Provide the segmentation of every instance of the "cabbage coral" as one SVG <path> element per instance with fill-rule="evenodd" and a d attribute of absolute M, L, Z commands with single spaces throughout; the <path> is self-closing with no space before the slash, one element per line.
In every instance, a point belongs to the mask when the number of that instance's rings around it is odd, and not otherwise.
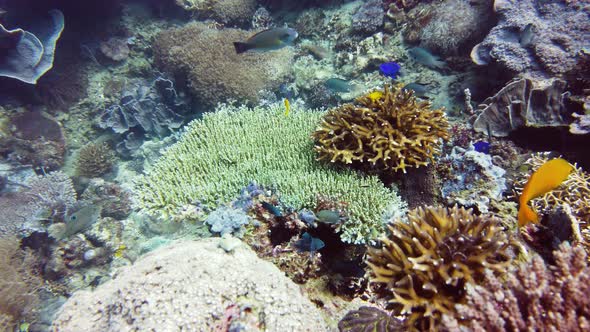
<path fill-rule="evenodd" d="M 412 330 L 436 330 L 442 314 L 453 314 L 455 303 L 463 303 L 466 283 L 479 283 L 483 279 L 485 271 L 503 272 L 509 265 L 512 257 L 510 248 L 511 240 L 496 219 L 473 215 L 471 210 L 455 207 L 450 209 L 432 208 L 419 208 L 408 212 L 408 222 L 399 221 L 389 224 L 390 234 L 382 240 L 380 247 L 369 247 L 367 263 L 371 270 L 371 281 L 378 297 L 387 299 L 394 315 L 406 316 L 408 328 Z"/>
<path fill-rule="evenodd" d="M 449 139 L 448 122 L 442 109 L 431 110 L 429 102 L 416 100 L 411 91 L 404 91 L 401 85 L 390 87 L 386 85 L 383 91 L 376 91 L 357 99 L 355 104 L 345 104 L 328 112 L 313 135 L 319 160 L 327 160 L 360 166 L 383 171 L 406 171 L 406 167 L 417 167 L 427 165 L 429 160 L 440 152 L 440 139 Z"/>

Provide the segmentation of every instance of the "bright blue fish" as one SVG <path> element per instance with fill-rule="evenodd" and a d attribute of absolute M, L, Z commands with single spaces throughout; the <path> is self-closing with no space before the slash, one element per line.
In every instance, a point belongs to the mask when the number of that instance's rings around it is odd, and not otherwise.
<path fill-rule="evenodd" d="M 401 68 L 401 67 L 398 63 L 394 62 L 388 62 L 381 64 L 379 67 L 381 73 L 385 76 L 389 77 L 393 79 L 396 79 L 398 75 Z"/>
<path fill-rule="evenodd" d="M 490 152 L 490 143 L 485 141 L 478 141 L 473 144 L 475 151 L 487 154 L 491 153 Z"/>

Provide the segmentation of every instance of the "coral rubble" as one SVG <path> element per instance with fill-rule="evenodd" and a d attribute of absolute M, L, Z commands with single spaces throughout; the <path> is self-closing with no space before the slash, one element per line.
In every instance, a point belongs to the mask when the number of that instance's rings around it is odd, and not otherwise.
<path fill-rule="evenodd" d="M 391 87 L 385 86 L 384 90 L 371 93 L 357 99 L 355 104 L 344 104 L 326 113 L 318 128 L 313 134 L 318 159 L 349 164 L 379 171 L 406 171 L 406 167 L 418 167 L 427 165 L 432 158 L 439 153 L 440 139 L 449 139 L 447 119 L 442 109 L 432 110 L 429 102 L 416 100 L 411 91 L 404 91 L 400 85 Z"/>
<path fill-rule="evenodd" d="M 454 314 L 454 304 L 464 302 L 465 288 L 467 283 L 477 283 L 482 281 L 486 270 L 501 273 L 505 272 L 512 259 L 510 235 L 505 232 L 496 219 L 474 215 L 471 211 L 456 207 L 448 209 L 431 207 L 412 210 L 408 214 L 408 221 L 396 221 L 388 225 L 390 232 L 378 247 L 369 247 L 367 264 L 370 268 L 371 277 L 370 281 L 376 288 L 376 295 L 387 300 L 394 315 L 405 316 L 408 329 L 421 331 L 429 329 L 436 330 L 442 314 Z"/>

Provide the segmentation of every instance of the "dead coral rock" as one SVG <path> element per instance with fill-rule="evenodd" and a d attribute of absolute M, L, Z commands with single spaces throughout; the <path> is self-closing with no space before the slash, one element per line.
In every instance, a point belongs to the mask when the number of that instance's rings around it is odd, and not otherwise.
<path fill-rule="evenodd" d="M 108 40 L 100 44 L 100 49 L 103 54 L 108 58 L 117 62 L 122 61 L 128 58 L 130 51 L 127 42 L 126 38 L 113 37 Z"/>
<path fill-rule="evenodd" d="M 259 91 L 267 89 L 275 89 L 290 72 L 294 53 L 290 47 L 270 52 L 236 54 L 232 42 L 247 39 L 254 33 L 236 29 L 229 29 L 217 30 L 208 28 L 204 23 L 192 23 L 178 29 L 170 29 L 159 34 L 154 45 L 154 50 L 157 63 L 165 70 L 187 79 L 193 94 L 203 103 L 210 105 L 222 101 L 233 99 L 257 102 Z"/>
<path fill-rule="evenodd" d="M 60 124 L 50 116 L 42 112 L 34 111 L 27 111 L 22 113 L 18 113 L 12 116 L 9 121 L 8 134 L 5 138 L 0 136 L 0 153 L 8 154 L 10 158 L 18 161 L 23 164 L 31 164 L 35 167 L 42 168 L 46 171 L 54 170 L 59 168 L 63 165 L 65 153 L 65 140 Z"/>
<path fill-rule="evenodd" d="M 510 238 L 496 219 L 474 215 L 471 210 L 455 207 L 450 209 L 440 208 L 418 208 L 408 213 L 408 222 L 398 221 L 389 224 L 390 236 L 381 240 L 379 247 L 369 247 L 367 263 L 370 267 L 371 283 L 375 287 L 377 296 L 388 301 L 393 314 L 405 316 L 409 331 L 436 330 L 442 314 L 453 314 L 455 304 L 464 302 L 465 284 L 476 283 L 482 281 L 486 270 L 502 273 L 506 271 L 512 258 Z"/>
<path fill-rule="evenodd" d="M 327 112 L 318 128 L 312 135 L 315 140 L 315 149 L 318 154 L 318 160 L 327 160 L 379 171 L 406 171 L 406 167 L 416 167 L 425 166 L 436 155 L 440 153 L 440 139 L 448 139 L 448 122 L 442 109 L 431 110 L 429 102 L 416 100 L 411 91 L 403 91 L 401 85 L 391 87 L 385 86 L 384 90 L 372 93 L 357 99 L 355 104 L 345 104 Z"/>
<path fill-rule="evenodd" d="M 569 113 L 564 104 L 564 100 L 568 94 L 565 90 L 566 82 L 559 79 L 544 81 L 523 78 L 509 83 L 495 95 L 484 100 L 479 107 L 478 115 L 473 124 L 474 130 L 481 133 L 490 133 L 497 137 L 504 137 L 514 130 L 523 127 L 544 127 L 567 126 L 571 120 Z"/>
<path fill-rule="evenodd" d="M 241 308 L 247 308 L 239 318 L 247 318 L 253 320 L 259 328 L 251 330 L 284 331 L 328 331 L 327 327 L 322 318 L 318 308 L 302 295 L 300 289 L 272 264 L 257 258 L 255 253 L 244 245 L 237 247 L 231 255 L 218 247 L 219 239 L 210 238 L 199 241 L 181 242 L 157 249 L 136 261 L 132 266 L 127 266 L 118 271 L 117 277 L 99 286 L 93 291 L 78 291 L 65 303 L 53 324 L 53 330 L 66 331 L 152 330 L 165 331 L 179 330 L 202 331 L 218 331 L 215 327 L 225 323 L 230 324 L 239 317 L 224 317 L 227 308 L 236 305 Z"/>

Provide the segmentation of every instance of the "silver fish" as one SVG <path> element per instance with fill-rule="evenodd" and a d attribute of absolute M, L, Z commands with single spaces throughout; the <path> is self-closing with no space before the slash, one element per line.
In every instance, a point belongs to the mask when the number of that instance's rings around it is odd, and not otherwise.
<path fill-rule="evenodd" d="M 263 51 L 276 50 L 292 44 L 293 41 L 297 38 L 298 34 L 294 29 L 288 28 L 272 28 L 260 32 L 254 35 L 244 42 L 234 42 L 235 52 L 239 54 L 250 50 Z"/>
<path fill-rule="evenodd" d="M 440 57 L 435 56 L 425 49 L 420 47 L 412 47 L 408 52 L 411 57 L 415 61 L 424 65 L 430 68 L 435 68 L 440 69 L 446 67 L 446 63 L 438 58 Z"/>

